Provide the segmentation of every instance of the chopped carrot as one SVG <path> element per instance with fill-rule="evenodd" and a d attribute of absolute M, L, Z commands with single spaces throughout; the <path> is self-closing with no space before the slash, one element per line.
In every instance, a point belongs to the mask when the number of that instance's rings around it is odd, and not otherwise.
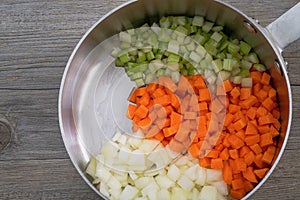
<path fill-rule="evenodd" d="M 275 106 L 275 105 L 274 101 L 270 98 L 266 98 L 262 103 L 262 104 L 268 111 L 272 111 L 272 110 Z"/>
<path fill-rule="evenodd" d="M 262 151 L 262 150 L 260 146 L 256 143 L 256 144 L 249 146 L 252 151 L 257 155 L 263 152 Z"/>
<path fill-rule="evenodd" d="M 238 87 L 234 87 L 230 92 L 230 95 L 234 98 L 238 98 L 239 97 L 241 93 L 239 88 Z"/>
<path fill-rule="evenodd" d="M 158 88 L 151 94 L 153 98 L 157 98 L 162 96 L 166 94 L 165 93 L 163 89 L 159 88 Z"/>
<path fill-rule="evenodd" d="M 256 177 L 254 172 L 253 167 L 248 167 L 244 173 L 243 171 L 243 177 L 249 181 L 255 183 L 259 182 L 258 181 Z"/>
<path fill-rule="evenodd" d="M 255 119 L 257 108 L 255 107 L 250 107 L 247 111 L 246 115 L 251 119 L 253 119 L 251 120 Z"/>
<path fill-rule="evenodd" d="M 268 97 L 272 99 L 273 101 L 276 100 L 276 95 L 277 93 L 275 89 L 273 88 L 271 88 L 268 93 Z"/>
<path fill-rule="evenodd" d="M 232 182 L 232 170 L 230 166 L 228 165 L 230 164 L 225 163 L 223 167 L 223 174 L 222 174 L 224 182 L 228 184 L 231 184 Z"/>
<path fill-rule="evenodd" d="M 245 145 L 246 146 L 241 147 L 239 150 L 239 157 L 243 157 L 251 151 L 249 147 Z"/>
<path fill-rule="evenodd" d="M 246 166 L 250 166 L 254 161 L 255 159 L 255 154 L 251 151 L 249 151 L 244 157 L 245 163 L 248 165 Z"/>
<path fill-rule="evenodd" d="M 236 149 L 230 149 L 229 152 L 229 154 L 232 159 L 236 159 L 239 158 L 238 150 Z"/>
<path fill-rule="evenodd" d="M 185 147 L 184 146 L 181 142 L 174 140 L 176 139 L 171 139 L 169 143 L 169 147 L 172 151 L 177 152 L 181 152 L 183 151 Z"/>
<path fill-rule="evenodd" d="M 269 133 L 271 133 L 272 137 L 275 137 L 279 135 L 279 131 L 275 128 L 274 127 L 272 124 L 269 129 Z"/>
<path fill-rule="evenodd" d="M 242 189 L 243 187 L 243 180 L 241 179 L 234 179 L 233 181 L 232 179 L 232 183 L 231 186 L 232 184 L 232 189 L 235 190 Z"/>
<path fill-rule="evenodd" d="M 245 133 L 246 136 L 250 135 L 254 135 L 258 134 L 258 131 L 256 127 L 253 123 L 249 122 L 248 121 Z"/>
<path fill-rule="evenodd" d="M 260 135 L 258 134 L 254 134 L 256 135 L 249 135 L 245 137 L 245 143 L 249 146 L 256 144 L 260 141 Z"/>
<path fill-rule="evenodd" d="M 210 167 L 211 163 L 211 159 L 206 157 L 202 158 L 200 158 L 199 161 L 200 166 L 205 168 Z"/>
<path fill-rule="evenodd" d="M 145 118 L 148 114 L 149 111 L 148 108 L 143 105 L 139 105 L 141 106 L 138 106 L 134 113 L 134 115 L 140 118 L 141 119 Z"/>
<path fill-rule="evenodd" d="M 166 76 L 161 76 L 159 77 L 158 78 L 158 83 L 162 85 L 166 88 L 173 92 L 176 92 L 174 91 L 178 88 L 177 87 L 173 80 L 170 78 Z"/>
<path fill-rule="evenodd" d="M 271 113 L 272 113 L 272 114 L 275 119 L 279 119 L 280 117 L 280 113 L 279 109 L 273 109 Z"/>
<path fill-rule="evenodd" d="M 229 158 L 229 153 L 228 148 L 225 148 L 220 152 L 219 157 L 223 160 L 228 160 Z"/>
<path fill-rule="evenodd" d="M 169 95 L 164 95 L 160 96 L 154 99 L 154 103 L 157 104 L 159 104 L 163 106 L 167 106 L 167 105 L 171 104 L 171 100 Z"/>
<path fill-rule="evenodd" d="M 197 144 L 193 143 L 189 148 L 189 153 L 195 158 L 199 157 L 200 153 L 200 150 Z"/>
<path fill-rule="evenodd" d="M 250 191 L 254 188 L 253 183 L 249 182 L 251 181 L 244 180 L 244 188 L 246 193 Z"/>
<path fill-rule="evenodd" d="M 262 169 L 258 169 L 254 170 L 255 175 L 259 178 L 261 179 L 265 176 L 266 172 L 270 169 L 268 168 L 264 168 Z"/>
<path fill-rule="evenodd" d="M 243 140 L 242 140 L 238 137 L 235 135 L 231 134 L 228 139 L 229 142 L 232 148 L 237 149 L 242 148 L 240 147 L 244 146 L 244 144 Z"/>
<path fill-rule="evenodd" d="M 230 192 L 231 197 L 235 198 L 236 199 L 242 199 L 245 195 L 246 193 L 244 189 L 241 189 L 237 190 L 231 189 Z"/>
<path fill-rule="evenodd" d="M 252 79 L 254 84 L 259 83 L 260 82 L 262 77 L 262 73 L 258 71 L 252 71 L 251 73 L 250 71 L 250 76 Z"/>
<path fill-rule="evenodd" d="M 134 87 L 131 91 L 127 99 L 129 102 L 134 103 L 135 103 L 136 99 L 136 88 Z"/>
<path fill-rule="evenodd" d="M 258 122 L 260 126 L 261 125 L 272 124 L 274 121 L 274 119 L 272 115 L 271 114 L 267 114 L 269 115 L 262 116 L 258 118 Z"/>
<path fill-rule="evenodd" d="M 265 72 L 262 74 L 262 76 L 260 82 L 265 85 L 269 85 L 271 77 L 270 75 Z"/>
<path fill-rule="evenodd" d="M 255 96 L 261 101 L 268 97 L 268 92 L 267 92 L 264 90 L 259 90 L 261 91 L 257 92 Z"/>
<path fill-rule="evenodd" d="M 173 135 L 175 135 L 178 130 L 178 126 L 176 125 L 169 127 L 163 129 L 163 133 L 165 137 L 169 137 Z"/>
<path fill-rule="evenodd" d="M 170 117 L 171 123 L 170 121 L 171 124 L 170 125 L 172 126 L 181 124 L 182 116 L 182 115 L 174 111 L 172 111 Z"/>
<path fill-rule="evenodd" d="M 229 113 L 234 114 L 241 110 L 241 106 L 233 104 L 230 104 L 228 108 L 229 112 Z"/>
<path fill-rule="evenodd" d="M 137 125 L 141 128 L 146 128 L 150 126 L 151 124 L 151 119 L 149 117 L 145 117 L 145 118 L 137 122 Z"/>
<path fill-rule="evenodd" d="M 256 116 L 259 117 L 266 115 L 268 112 L 269 111 L 265 110 L 267 109 L 262 106 L 258 107 L 258 108 L 256 112 Z"/>
<path fill-rule="evenodd" d="M 214 149 L 211 150 L 210 149 L 206 156 L 208 158 L 218 158 L 219 156 L 219 154 L 220 152 Z"/>
<path fill-rule="evenodd" d="M 223 162 L 224 161 L 220 158 L 214 158 L 212 159 L 211 160 L 211 168 L 214 169 L 222 169 L 224 167 Z"/>
<path fill-rule="evenodd" d="M 245 131 L 242 129 L 238 131 L 235 135 L 241 139 L 243 141 L 244 141 L 245 135 Z"/>
<path fill-rule="evenodd" d="M 129 104 L 128 107 L 126 115 L 129 119 L 133 119 L 135 112 L 137 107 L 135 105 L 131 104 Z"/>
<path fill-rule="evenodd" d="M 232 82 L 231 84 L 230 80 L 226 80 L 224 81 L 223 82 L 223 86 L 226 93 L 231 91 L 233 89 Z"/>
<path fill-rule="evenodd" d="M 248 109 L 258 102 L 257 98 L 253 95 L 250 96 L 250 97 L 245 100 L 241 102 L 241 106 L 244 108 Z"/>
<path fill-rule="evenodd" d="M 237 158 L 235 161 L 237 169 L 237 170 L 242 172 L 246 171 L 247 165 L 244 160 L 243 158 Z"/>
<path fill-rule="evenodd" d="M 238 131 L 242 129 L 246 126 L 246 122 L 242 119 L 239 120 L 233 124 L 235 130 Z"/>
<path fill-rule="evenodd" d="M 268 164 L 271 164 L 275 154 L 276 148 L 275 146 L 271 145 L 270 145 L 266 151 L 264 153 L 262 159 L 262 161 Z"/>
<path fill-rule="evenodd" d="M 249 98 L 252 94 L 252 88 L 241 88 L 240 91 L 240 100 L 245 100 Z"/>
<path fill-rule="evenodd" d="M 259 155 L 258 153 L 255 157 L 255 158 L 254 162 L 255 164 L 258 168 L 262 168 L 264 164 L 262 158 L 263 158 L 263 154 L 261 152 Z"/>
<path fill-rule="evenodd" d="M 269 131 L 268 133 L 262 134 L 260 137 L 260 146 L 262 147 L 269 146 L 269 145 L 273 144 L 273 139 L 272 139 L 273 137 L 271 133 Z"/>
<path fill-rule="evenodd" d="M 185 113 L 184 111 L 184 115 L 183 118 L 186 119 L 195 119 L 197 116 L 197 112 L 190 112 L 186 111 Z"/>
<path fill-rule="evenodd" d="M 199 101 L 210 101 L 211 99 L 210 92 L 208 88 L 202 88 L 204 89 L 199 89 Z"/>

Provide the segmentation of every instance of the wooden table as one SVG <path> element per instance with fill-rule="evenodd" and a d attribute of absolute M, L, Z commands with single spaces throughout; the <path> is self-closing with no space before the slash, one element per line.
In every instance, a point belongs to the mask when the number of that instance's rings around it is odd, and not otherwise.
<path fill-rule="evenodd" d="M 0 0 L 0 119 L 6 119 L 12 129 L 12 137 L 10 145 L 0 153 L 0 199 L 95 199 L 99 198 L 87 185 L 81 178 L 73 166 L 65 149 L 61 136 L 58 123 L 57 102 L 61 78 L 67 61 L 74 47 L 86 31 L 101 17 L 113 8 L 126 0 L 89 0 L 85 1 L 67 0 L 20 0 L 16 1 L 6 0 Z M 300 163 L 299 159 L 300 151 L 300 78 L 300 39 L 284 50 L 284 57 L 289 64 L 288 68 L 293 94 L 293 120 L 289 140 L 284 155 L 274 172 L 262 187 L 253 195 L 250 199 L 300 199 Z M 260 23 L 264 26 L 271 22 L 300 0 L 269 0 L 263 1 L 225 0 L 250 16 L 260 20 Z"/>

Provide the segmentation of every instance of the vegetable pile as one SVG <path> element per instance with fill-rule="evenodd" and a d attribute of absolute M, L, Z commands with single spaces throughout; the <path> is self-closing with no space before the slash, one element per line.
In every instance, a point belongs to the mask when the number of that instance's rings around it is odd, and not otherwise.
<path fill-rule="evenodd" d="M 128 135 L 117 133 L 113 139 L 102 147 L 101 154 L 93 158 L 87 168 L 87 173 L 92 176 L 94 185 L 98 185 L 101 193 L 112 199 L 171 199 L 222 199 L 231 198 L 240 199 L 253 189 L 266 174 L 271 166 L 277 150 L 276 146 L 281 124 L 276 90 L 271 83 L 271 77 L 266 70 L 265 66 L 259 62 L 258 56 L 252 51 L 251 46 L 244 41 L 228 37 L 223 31 L 223 27 L 206 20 L 200 16 L 190 18 L 182 16 L 171 16 L 161 18 L 158 24 L 154 23 L 151 27 L 146 24 L 140 28 L 119 33 L 120 47 L 113 50 L 112 55 L 116 57 L 116 66 L 124 68 L 128 76 L 136 84 L 128 98 L 129 103 L 126 115 L 133 123 L 132 129 L 134 133 Z"/>

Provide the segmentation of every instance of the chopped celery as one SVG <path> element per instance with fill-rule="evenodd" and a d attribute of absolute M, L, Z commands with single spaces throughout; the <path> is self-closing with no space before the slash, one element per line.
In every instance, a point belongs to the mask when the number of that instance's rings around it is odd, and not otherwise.
<path fill-rule="evenodd" d="M 211 37 L 211 39 L 215 40 L 216 42 L 220 42 L 221 41 L 223 37 L 220 33 L 216 32 L 214 32 Z"/>
<path fill-rule="evenodd" d="M 162 17 L 159 22 L 159 23 L 162 28 L 166 28 L 170 27 L 171 24 L 170 17 Z"/>
<path fill-rule="evenodd" d="M 168 44 L 168 50 L 167 48 L 168 52 L 171 52 L 175 54 L 178 54 L 179 50 L 180 47 L 178 42 L 175 40 L 171 40 Z"/>
<path fill-rule="evenodd" d="M 231 73 L 227 71 L 221 70 L 223 71 L 220 71 L 218 75 L 219 79 L 223 81 L 229 79 L 231 77 Z"/>
<path fill-rule="evenodd" d="M 251 88 L 252 86 L 252 78 L 242 78 L 241 83 L 241 87 L 247 87 Z"/>
<path fill-rule="evenodd" d="M 211 31 L 218 32 L 223 30 L 223 26 L 215 26 L 211 29 L 213 30 Z"/>
<path fill-rule="evenodd" d="M 172 80 L 176 83 L 179 81 L 180 77 L 180 73 L 178 72 L 172 72 L 171 75 Z"/>
<path fill-rule="evenodd" d="M 240 50 L 243 55 L 248 55 L 251 49 L 251 46 L 247 43 L 243 41 L 240 41 Z"/>
<path fill-rule="evenodd" d="M 250 73 L 248 69 L 241 69 L 239 73 L 237 74 L 238 76 L 247 77 L 249 74 Z"/>
<path fill-rule="evenodd" d="M 189 58 L 193 61 L 197 63 L 199 63 L 202 59 L 204 57 L 202 57 L 197 53 L 194 51 L 193 50 L 190 54 Z"/>
<path fill-rule="evenodd" d="M 210 87 L 215 88 L 217 84 L 221 84 L 220 80 L 225 80 L 230 79 L 230 81 L 236 84 L 240 84 L 244 87 L 252 87 L 252 79 L 248 78 L 252 65 L 255 70 L 262 71 L 267 70 L 266 66 L 260 63 L 257 54 L 254 53 L 251 47 L 247 42 L 232 38 L 223 32 L 224 27 L 205 20 L 205 18 L 201 16 L 188 17 L 184 16 L 166 16 L 161 18 L 158 22 L 151 25 L 145 24 L 141 27 L 137 29 L 132 29 L 125 31 L 119 33 L 119 46 L 112 50 L 111 55 L 116 58 L 114 63 L 118 67 L 123 67 L 131 80 L 135 81 L 138 87 L 149 83 L 155 80 L 160 76 L 166 76 L 170 77 L 176 82 L 178 82 L 180 75 L 185 75 L 202 74 L 205 78 Z"/>
<path fill-rule="evenodd" d="M 250 70 L 251 66 L 252 68 L 252 63 L 248 61 L 244 60 L 242 60 L 241 63 L 241 67 L 246 69 Z"/>
<path fill-rule="evenodd" d="M 120 50 L 120 48 L 114 48 L 111 53 L 111 55 L 115 58 L 117 58 Z"/>
<path fill-rule="evenodd" d="M 223 64 L 221 59 L 215 59 L 217 60 L 213 60 L 212 63 L 214 67 L 214 70 L 216 73 L 221 71 L 223 67 Z"/>
<path fill-rule="evenodd" d="M 178 71 L 179 69 L 179 63 L 177 62 L 168 62 L 166 66 L 168 66 L 166 67 L 174 71 Z"/>
<path fill-rule="evenodd" d="M 211 30 L 214 24 L 214 23 L 207 21 L 205 21 L 202 27 L 202 30 L 207 33 Z"/>
<path fill-rule="evenodd" d="M 231 77 L 231 82 L 233 82 L 235 84 L 241 84 L 242 80 L 242 76 L 235 76 Z"/>
<path fill-rule="evenodd" d="M 261 71 L 266 71 L 266 67 L 262 64 L 255 63 L 253 66 L 256 70 Z"/>
<path fill-rule="evenodd" d="M 259 63 L 259 60 L 256 53 L 253 52 L 249 53 L 249 55 L 245 56 L 244 55 L 244 59 L 250 62 L 255 63 Z"/>
<path fill-rule="evenodd" d="M 138 88 L 139 87 L 146 85 L 145 84 L 144 80 L 141 78 L 140 79 L 136 79 L 135 82 Z"/>
<path fill-rule="evenodd" d="M 150 52 L 146 53 L 147 60 L 150 61 L 156 58 L 155 57 L 155 56 L 153 52 L 152 51 L 148 51 Z"/>
<path fill-rule="evenodd" d="M 229 53 L 232 54 L 237 54 L 239 51 L 240 50 L 240 46 L 237 45 L 231 42 L 230 41 L 227 47 Z"/>
<path fill-rule="evenodd" d="M 180 56 L 175 54 L 170 54 L 168 57 L 167 61 L 170 62 L 179 62 L 180 60 Z"/>
<path fill-rule="evenodd" d="M 130 75 L 130 79 L 133 80 L 131 81 L 143 78 L 143 73 L 141 72 L 135 72 L 137 73 L 132 73 L 134 74 Z"/>
<path fill-rule="evenodd" d="M 125 32 L 120 32 L 119 35 L 119 40 L 122 42 L 131 43 L 132 42 L 131 39 L 131 35 L 129 33 Z"/>
<path fill-rule="evenodd" d="M 200 16 L 194 16 L 193 21 L 192 19 L 192 24 L 193 26 L 197 26 L 202 27 L 204 23 L 204 17 Z"/>
<path fill-rule="evenodd" d="M 224 59 L 223 64 L 223 69 L 228 71 L 232 71 L 234 63 L 234 59 Z"/>
<path fill-rule="evenodd" d="M 115 61 L 115 66 L 118 67 L 124 67 L 124 64 L 118 57 Z"/>
<path fill-rule="evenodd" d="M 128 53 L 124 54 L 123 54 L 119 56 L 119 58 L 122 63 L 126 63 L 130 61 L 130 55 L 129 57 Z"/>
<path fill-rule="evenodd" d="M 175 33 L 178 33 L 176 34 L 180 33 L 186 35 L 188 35 L 188 31 L 185 27 L 181 26 L 179 26 L 175 29 Z"/>
<path fill-rule="evenodd" d="M 145 53 L 141 51 L 139 51 L 138 54 L 138 60 L 140 64 L 141 62 L 146 61 L 147 58 Z"/>

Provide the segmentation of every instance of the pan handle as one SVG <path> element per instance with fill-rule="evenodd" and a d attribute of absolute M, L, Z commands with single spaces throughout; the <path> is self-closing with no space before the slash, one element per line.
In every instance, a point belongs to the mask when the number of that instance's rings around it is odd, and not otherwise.
<path fill-rule="evenodd" d="M 287 46 L 296 40 L 300 38 L 300 2 L 293 7 L 266 27 L 267 31 L 269 31 L 269 32 L 273 38 L 273 39 L 278 45 L 281 51 Z"/>

